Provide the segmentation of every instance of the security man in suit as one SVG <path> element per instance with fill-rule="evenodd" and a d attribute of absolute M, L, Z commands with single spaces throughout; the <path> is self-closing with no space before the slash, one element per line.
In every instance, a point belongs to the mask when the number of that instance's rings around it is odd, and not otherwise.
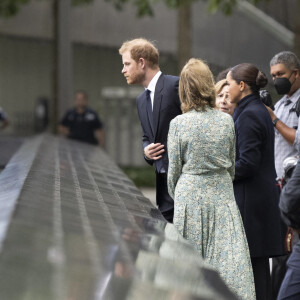
<path fill-rule="evenodd" d="M 179 77 L 165 75 L 160 71 L 159 62 L 159 53 L 156 47 L 146 39 L 140 38 L 124 42 L 119 51 L 122 57 L 123 67 L 122 72 L 126 79 L 128 84 L 141 84 L 146 90 L 137 97 L 137 108 L 143 132 L 143 139 L 144 157 L 149 164 L 155 166 L 156 176 L 156 201 L 159 209 L 167 221 L 172 222 L 174 213 L 174 200 L 168 195 L 167 178 L 168 165 L 167 146 L 167 139 L 170 121 L 181 113 L 180 102 L 178 94 Z"/>

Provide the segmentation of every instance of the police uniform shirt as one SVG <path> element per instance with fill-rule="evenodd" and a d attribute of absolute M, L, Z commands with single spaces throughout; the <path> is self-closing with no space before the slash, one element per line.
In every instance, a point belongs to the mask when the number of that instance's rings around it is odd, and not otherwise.
<path fill-rule="evenodd" d="M 87 108 L 82 114 L 77 112 L 75 108 L 73 108 L 66 113 L 61 123 L 61 124 L 69 129 L 70 133 L 68 137 L 77 140 L 85 142 L 92 144 L 99 144 L 95 136 L 95 131 L 98 129 L 102 129 L 103 125 L 98 116 L 96 112 L 89 108 Z"/>

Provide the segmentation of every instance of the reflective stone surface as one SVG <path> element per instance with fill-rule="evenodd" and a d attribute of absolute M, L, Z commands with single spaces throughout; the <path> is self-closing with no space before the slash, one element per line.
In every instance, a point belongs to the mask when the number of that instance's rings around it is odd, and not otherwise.
<path fill-rule="evenodd" d="M 17 150 L 21 147 L 22 144 L 26 139 L 27 138 L 7 136 L 0 135 L 0 171 L 2 170 L 9 161 Z"/>
<path fill-rule="evenodd" d="M 2 172 L 0 176 L 0 299 L 11 300 L 49 300 L 128 299 L 236 299 L 229 291 L 214 269 L 207 265 L 196 252 L 177 232 L 173 225 L 166 223 L 160 213 L 109 158 L 103 151 L 96 147 L 47 135 L 37 137 L 25 143 Z"/>

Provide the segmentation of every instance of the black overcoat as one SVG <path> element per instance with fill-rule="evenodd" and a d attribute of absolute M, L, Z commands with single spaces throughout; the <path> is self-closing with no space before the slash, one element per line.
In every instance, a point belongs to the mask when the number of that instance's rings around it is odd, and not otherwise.
<path fill-rule="evenodd" d="M 282 239 L 282 229 L 280 219 L 280 214 L 278 205 L 279 197 L 278 188 L 276 184 L 276 174 L 274 162 L 274 128 L 269 113 L 260 99 L 258 93 L 254 93 L 243 98 L 236 109 L 233 116 L 235 125 L 236 137 L 236 158 L 234 188 L 235 197 L 243 220 L 250 251 L 251 257 L 271 257 L 284 254 Z"/>

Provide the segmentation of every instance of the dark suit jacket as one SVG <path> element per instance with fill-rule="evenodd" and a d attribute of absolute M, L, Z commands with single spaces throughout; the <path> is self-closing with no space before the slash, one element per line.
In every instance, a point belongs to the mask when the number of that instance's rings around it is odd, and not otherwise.
<path fill-rule="evenodd" d="M 300 160 L 299 160 L 296 167 L 293 172 L 292 176 L 284 187 L 281 194 L 280 201 L 279 205 L 283 219 L 287 225 L 295 229 L 300 230 Z M 300 239 L 293 247 L 293 252 L 296 256 L 296 253 L 300 254 Z"/>
<path fill-rule="evenodd" d="M 147 112 L 146 101 L 146 91 L 145 91 L 137 97 L 137 108 L 143 132 L 143 148 L 152 143 L 160 143 L 165 145 L 165 151 L 163 154 L 161 159 L 157 161 L 145 160 L 150 164 L 155 164 L 155 168 L 158 173 L 163 169 L 167 172 L 168 168 L 167 139 L 170 121 L 178 115 L 181 114 L 180 102 L 178 94 L 179 77 L 161 74 L 156 85 L 154 94 L 153 117 L 154 133 L 152 131 Z"/>
<path fill-rule="evenodd" d="M 269 257 L 283 254 L 282 231 L 279 208 L 278 209 L 279 193 L 276 184 L 276 173 L 274 163 L 274 128 L 269 114 L 259 97 L 258 92 L 247 96 L 240 102 L 234 113 L 234 118 L 236 134 L 236 158 L 234 188 L 235 196 L 243 220 L 250 251 L 251 257 Z"/>
<path fill-rule="evenodd" d="M 300 229 L 300 160 L 299 160 L 295 169 L 292 176 L 284 187 L 281 194 L 280 201 L 280 206 L 279 204 L 281 210 L 282 216 L 286 224 L 291 227 L 296 229 Z"/>

